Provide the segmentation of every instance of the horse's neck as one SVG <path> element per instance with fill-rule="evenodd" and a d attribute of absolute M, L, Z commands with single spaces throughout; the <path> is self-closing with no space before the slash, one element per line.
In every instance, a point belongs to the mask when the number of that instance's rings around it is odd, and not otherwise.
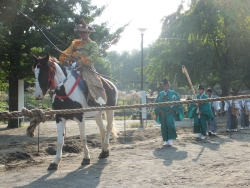
<path fill-rule="evenodd" d="M 67 77 L 65 75 L 60 66 L 56 63 L 55 64 L 55 74 L 54 79 L 56 83 L 56 85 L 60 87 L 60 86 L 64 85 L 66 89 L 66 92 L 69 88 L 70 90 L 74 84 L 76 80 L 74 76 L 70 72 L 66 73 L 68 74 Z"/>
<path fill-rule="evenodd" d="M 66 78 L 60 66 L 56 63 L 54 63 L 55 65 L 55 74 L 54 79 L 57 86 L 59 83 L 60 83 Z"/>

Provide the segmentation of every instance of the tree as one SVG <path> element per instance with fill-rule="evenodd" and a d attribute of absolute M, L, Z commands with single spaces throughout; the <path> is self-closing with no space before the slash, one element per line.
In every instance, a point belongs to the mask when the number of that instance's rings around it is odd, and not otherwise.
<path fill-rule="evenodd" d="M 31 69 L 32 59 L 31 54 L 44 55 L 48 52 L 52 55 L 58 57 L 59 53 L 52 48 L 54 48 L 45 38 L 34 25 L 32 22 L 25 17 L 17 14 L 17 10 L 24 12 L 38 24 L 50 38 L 52 42 L 56 44 L 58 48 L 63 50 L 69 46 L 74 38 L 76 38 L 73 33 L 74 26 L 83 16 L 87 23 L 90 23 L 94 21 L 96 17 L 100 16 L 106 6 L 99 8 L 95 6 L 91 5 L 91 1 L 87 0 L 56 0 L 52 1 L 48 0 L 39 1 L 35 0 L 5 0 L 0 2 L 0 53 L 0 70 L 4 73 L 0 78 L 8 80 L 9 86 L 9 111 L 18 111 L 18 79 L 24 79 L 29 80 L 32 76 Z M 107 41 L 109 41 L 122 32 L 126 26 L 119 28 L 112 34 L 107 27 L 107 22 L 92 26 L 94 26 L 97 32 L 91 35 L 92 40 L 96 41 L 100 48 L 107 45 Z M 10 119 L 8 125 L 9 128 L 17 127 L 17 121 Z M 103 60 L 98 62 L 100 73 L 101 73 L 102 68 L 105 68 Z M 57 39 L 51 36 L 49 33 L 56 35 Z M 64 43 L 58 42 L 60 38 Z M 109 72 L 109 70 L 105 70 L 105 72 Z"/>
<path fill-rule="evenodd" d="M 141 70 L 141 51 L 137 50 L 133 50 L 131 51 L 124 51 L 120 53 L 118 53 L 114 51 L 108 53 L 107 59 L 111 64 L 111 65 L 113 72 L 112 76 L 116 79 L 117 79 L 119 83 L 118 88 L 122 90 L 140 90 L 140 82 L 141 76 L 140 78 Z M 146 56 L 149 48 L 145 48 L 144 51 L 144 66 L 148 66 L 148 60 L 146 60 Z M 144 75 L 144 80 L 145 82 L 146 78 Z M 147 88 L 146 86 L 145 89 Z"/>
<path fill-rule="evenodd" d="M 227 95 L 230 88 L 236 88 L 237 91 L 244 84 L 249 86 L 248 75 L 249 69 L 247 65 L 250 56 L 247 50 L 250 46 L 249 34 L 250 34 L 249 20 L 250 16 L 249 10 L 250 2 L 246 0 L 239 1 L 223 0 L 192 0 L 189 10 L 183 12 L 183 7 L 181 4 L 176 12 L 164 18 L 162 26 L 162 31 L 159 39 L 155 42 L 150 50 L 149 57 L 150 63 L 146 70 L 149 80 L 160 80 L 167 75 L 172 81 L 177 83 L 180 87 L 188 84 L 184 75 L 181 71 L 181 65 L 185 65 L 189 72 L 192 81 L 194 85 L 201 83 L 213 87 L 218 83 L 222 89 L 221 96 Z"/>

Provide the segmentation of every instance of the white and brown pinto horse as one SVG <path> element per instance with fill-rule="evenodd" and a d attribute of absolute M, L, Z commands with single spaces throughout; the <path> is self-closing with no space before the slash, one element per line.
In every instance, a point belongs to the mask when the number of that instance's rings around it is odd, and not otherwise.
<path fill-rule="evenodd" d="M 72 92 L 72 88 L 76 81 L 76 79 L 71 73 L 67 74 L 64 68 L 59 64 L 55 62 L 56 58 L 50 57 L 48 53 L 46 57 L 38 57 L 33 56 L 34 62 L 33 68 L 35 74 L 36 82 L 34 94 L 35 98 L 39 100 L 42 100 L 49 88 L 55 88 L 55 93 L 52 98 L 52 105 L 54 110 L 67 109 L 88 108 L 87 102 L 85 96 L 77 84 Z M 107 127 L 103 124 L 102 115 L 102 111 L 94 111 L 82 113 L 70 114 L 56 114 L 56 120 L 58 136 L 57 139 L 57 146 L 56 155 L 54 159 L 48 168 L 48 170 L 57 169 L 62 157 L 62 148 L 64 143 L 64 139 L 65 131 L 66 121 L 70 119 L 75 121 L 78 123 L 80 132 L 80 138 L 83 144 L 84 150 L 84 156 L 83 160 L 81 164 L 86 165 L 90 164 L 90 157 L 89 150 L 87 146 L 87 139 L 85 129 L 85 117 L 94 117 L 98 126 L 100 130 L 101 136 L 101 143 L 102 151 L 99 156 L 99 158 L 105 158 L 109 156 L 109 139 L 112 132 L 116 138 L 117 134 L 116 129 L 113 124 L 114 118 L 114 110 L 106 110 Z M 116 87 L 110 81 L 106 80 L 104 82 L 104 88 L 106 92 L 107 96 L 107 106 L 115 106 L 118 98 L 118 93 Z"/>

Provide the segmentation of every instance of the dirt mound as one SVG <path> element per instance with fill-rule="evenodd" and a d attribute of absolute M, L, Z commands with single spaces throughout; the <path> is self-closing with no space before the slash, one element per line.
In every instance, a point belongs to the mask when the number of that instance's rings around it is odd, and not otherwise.
<path fill-rule="evenodd" d="M 54 155 L 56 154 L 56 139 L 53 140 L 49 139 L 44 139 L 39 142 L 39 149 L 37 143 L 24 141 L 17 144 L 11 144 L 4 147 L 8 148 L 4 155 L 0 155 L 0 165 L 4 165 L 7 170 L 15 168 L 15 164 L 18 164 L 16 168 L 23 168 L 36 163 L 38 164 L 44 161 L 39 158 Z M 111 147 L 118 144 L 133 143 L 140 141 L 148 140 L 156 138 L 160 136 L 160 130 L 156 128 L 140 130 L 135 130 L 121 131 L 117 139 L 111 135 L 110 141 Z M 80 154 L 83 150 L 83 146 L 79 136 L 65 137 L 65 142 L 63 148 L 63 154 L 70 153 Z M 101 148 L 101 139 L 100 134 L 92 134 L 87 136 L 88 140 L 87 142 L 89 149 L 96 148 Z M 20 152 L 21 149 L 24 152 Z"/>

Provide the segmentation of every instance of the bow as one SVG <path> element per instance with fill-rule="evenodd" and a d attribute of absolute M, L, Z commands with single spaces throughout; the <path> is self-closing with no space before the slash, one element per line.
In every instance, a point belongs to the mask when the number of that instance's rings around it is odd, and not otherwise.
<path fill-rule="evenodd" d="M 25 17 L 29 19 L 39 30 L 47 40 L 51 43 L 54 48 L 59 49 L 47 36 L 43 31 L 33 19 L 32 21 L 32 19 L 22 12 L 18 10 L 16 11 L 21 14 Z"/>
<path fill-rule="evenodd" d="M 18 10 L 17 11 L 19 15 L 19 13 L 30 20 L 39 30 L 51 45 L 59 52 L 65 55 L 71 59 L 72 61 L 76 62 L 77 60 L 70 56 L 69 56 L 59 49 L 47 36 L 43 31 L 34 20 L 33 20 L 28 16 L 22 12 Z M 118 81 L 114 79 L 104 75 L 102 75 L 93 70 L 89 67 L 84 65 L 81 65 L 85 67 L 95 74 L 96 74 L 105 78 L 110 79 L 117 82 Z"/>

